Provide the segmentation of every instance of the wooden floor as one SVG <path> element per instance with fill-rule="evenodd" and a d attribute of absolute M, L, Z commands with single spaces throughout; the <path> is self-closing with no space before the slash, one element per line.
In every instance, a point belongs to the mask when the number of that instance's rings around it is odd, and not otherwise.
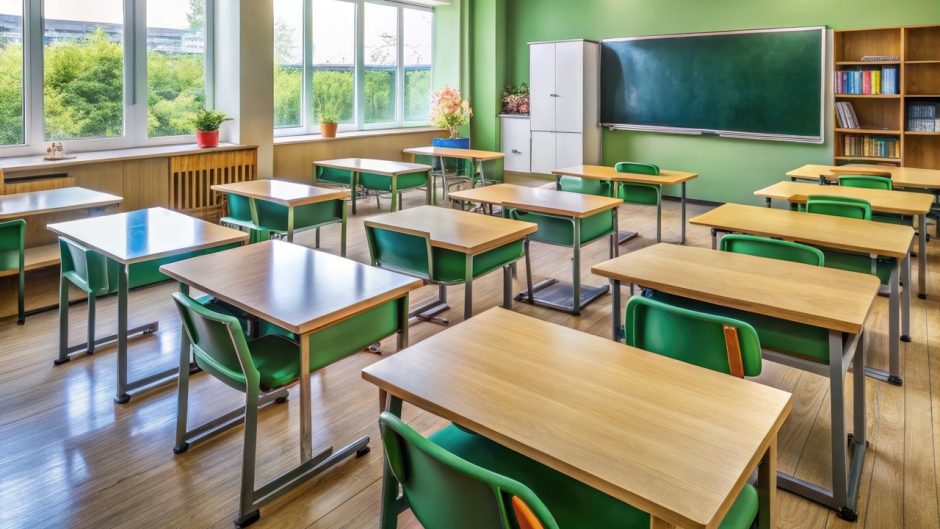
<path fill-rule="evenodd" d="M 57 313 L 49 312 L 30 317 L 25 326 L 16 326 L 11 319 L 0 321 L 0 527 L 156 528 L 161 527 L 230 528 L 236 513 L 242 431 L 237 428 L 178 457 L 172 453 L 176 400 L 175 385 L 168 385 L 122 406 L 113 404 L 116 353 L 113 346 L 56 368 Z M 845 522 L 826 509 L 781 491 L 778 528 L 935 528 L 940 527 L 938 512 L 940 445 L 940 269 L 940 241 L 929 243 L 930 301 L 914 300 L 911 328 L 913 343 L 902 344 L 903 388 L 867 380 L 870 450 L 863 472 L 859 502 L 860 520 L 856 525 Z M 371 435 L 374 450 L 364 458 L 348 460 L 263 509 L 257 528 L 377 528 L 382 455 L 378 441 L 376 388 L 361 380 L 359 370 L 381 357 L 361 352 L 313 375 L 314 446 L 341 445 L 363 434 Z M 766 362 L 760 381 L 795 393 L 795 408 L 780 437 L 779 467 L 800 477 L 828 484 L 829 389 L 825 378 Z M 131 372 L 141 374 L 175 364 L 179 340 L 179 323 L 169 297 L 175 286 L 169 283 L 131 292 L 131 325 L 159 319 L 161 329 L 154 335 L 131 342 Z M 298 457 L 298 389 L 293 387 L 290 402 L 261 412 L 258 478 L 260 484 L 295 464 Z M 193 378 L 190 421 L 203 421 L 241 405 L 241 395 L 201 373 Z M 609 294 L 588 307 L 579 318 L 532 306 L 516 304 L 516 311 L 605 337 L 609 336 Z M 570 277 L 570 250 L 532 243 L 534 278 Z M 656 215 L 651 208 L 622 207 L 620 228 L 638 230 L 642 236 L 620 247 L 629 252 L 653 242 Z M 871 325 L 870 357 L 873 364 L 886 365 L 886 300 L 879 299 Z M 368 261 L 361 219 L 376 212 L 374 200 L 364 203 L 349 225 L 349 257 Z M 476 282 L 474 297 L 476 313 L 501 303 L 501 275 L 494 273 Z M 604 284 L 589 272 L 590 266 L 607 258 L 607 244 L 599 242 L 584 249 L 583 274 L 586 284 Z M 425 434 L 443 425 L 441 420 L 406 404 L 403 417 Z M 115 299 L 99 301 L 98 333 L 115 332 Z M 677 241 L 679 232 L 678 203 L 665 203 L 664 240 Z M 85 304 L 73 306 L 71 343 L 83 342 Z M 462 319 L 462 288 L 450 288 L 451 311 L 444 314 L 455 324 Z M 434 323 L 412 325 L 411 340 L 418 341 L 443 329 Z M 689 245 L 709 246 L 708 230 L 689 226 Z M 326 251 L 338 249 L 338 231 L 331 227 L 322 235 Z M 412 296 L 413 304 L 435 293 L 428 286 Z M 421 202 L 422 192 L 406 194 L 406 207 Z M 394 354 L 394 340 L 383 341 L 383 355 Z M 419 525 L 405 513 L 400 526 L 412 528 Z M 522 289 L 525 268 L 521 266 L 516 288 Z M 538 354 L 538 343 L 530 350 L 519 354 Z M 690 215 L 704 208 L 690 205 Z M 301 234 L 298 243 L 312 240 Z"/>

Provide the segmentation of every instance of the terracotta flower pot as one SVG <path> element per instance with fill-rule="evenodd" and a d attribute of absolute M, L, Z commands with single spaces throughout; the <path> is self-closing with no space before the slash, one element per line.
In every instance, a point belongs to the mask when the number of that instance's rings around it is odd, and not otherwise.
<path fill-rule="evenodd" d="M 337 137 L 336 136 L 338 125 L 337 123 L 326 123 L 324 122 L 319 125 L 322 137 L 331 138 Z"/>
<path fill-rule="evenodd" d="M 197 147 L 204 148 L 217 147 L 219 143 L 219 130 L 213 131 L 197 131 L 196 133 Z"/>

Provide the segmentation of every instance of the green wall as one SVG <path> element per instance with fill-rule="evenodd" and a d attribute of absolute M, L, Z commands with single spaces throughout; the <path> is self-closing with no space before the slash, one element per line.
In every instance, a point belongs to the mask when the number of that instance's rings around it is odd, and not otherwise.
<path fill-rule="evenodd" d="M 788 26 L 827 25 L 834 29 L 859 28 L 940 23 L 940 1 L 928 0 L 711 0 L 505 0 L 505 82 L 516 84 L 528 80 L 528 42 L 534 41 L 577 38 L 598 39 L 625 36 Z M 822 145 L 716 138 L 708 138 L 638 132 L 604 131 L 603 136 L 604 164 L 626 159 L 653 162 L 665 168 L 696 171 L 701 177 L 689 184 L 690 197 L 709 200 L 754 203 L 753 190 L 780 179 L 787 170 L 806 163 L 830 163 L 832 155 L 831 142 Z M 471 94 L 478 110 L 472 127 L 474 144 L 481 147 L 498 146 L 498 121 L 488 104 L 490 98 L 499 97 L 502 84 L 497 77 L 474 82 Z M 499 51 L 499 39 L 486 37 L 482 43 L 475 38 L 485 30 L 475 26 L 472 53 L 475 61 L 494 60 L 493 53 Z M 473 3 L 471 11 L 500 0 L 461 0 Z M 484 111 L 480 104 L 481 100 L 488 103 Z"/>

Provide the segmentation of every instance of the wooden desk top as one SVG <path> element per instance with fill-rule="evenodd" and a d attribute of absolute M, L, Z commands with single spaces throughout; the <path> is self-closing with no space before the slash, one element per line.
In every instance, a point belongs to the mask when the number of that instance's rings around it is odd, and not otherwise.
<path fill-rule="evenodd" d="M 828 185 L 822 185 L 805 182 L 782 181 L 754 192 L 755 196 L 786 200 L 793 202 L 806 203 L 808 195 L 820 195 L 859 198 L 870 202 L 873 211 L 911 216 L 925 214 L 930 211 L 934 198 L 932 194 L 889 190 L 885 190 Z"/>
<path fill-rule="evenodd" d="M 547 189 L 507 184 L 496 184 L 488 186 L 452 192 L 448 193 L 450 198 L 462 201 L 500 205 L 506 207 L 517 208 L 521 210 L 582 218 L 615 208 L 623 203 L 621 199 Z"/>
<path fill-rule="evenodd" d="M 708 249 L 659 243 L 593 266 L 591 271 L 598 275 L 697 300 L 833 330 L 856 334 L 860 332 L 872 307 L 880 286 L 878 278 L 872 275 Z"/>
<path fill-rule="evenodd" d="M 551 174 L 573 176 L 590 179 L 661 185 L 673 185 L 688 181 L 697 177 L 698 173 L 667 170 L 661 170 L 660 175 L 651 175 L 617 172 L 613 166 L 581 165 L 553 170 Z"/>
<path fill-rule="evenodd" d="M 409 163 L 393 161 L 363 158 L 344 158 L 346 159 L 323 160 L 314 162 L 314 165 L 366 173 L 393 176 L 404 174 L 427 171 L 432 170 L 431 166 L 424 164 Z"/>
<path fill-rule="evenodd" d="M 763 385 L 712 371 L 496 307 L 363 369 L 363 378 L 403 400 L 467 428 L 683 529 L 716 528 L 791 409 L 791 394 Z"/>
<path fill-rule="evenodd" d="M 887 176 L 891 178 L 895 186 L 928 189 L 940 189 L 940 170 L 909 167 L 897 167 L 873 164 L 849 164 L 840 166 L 808 164 L 786 173 L 787 177 L 811 180 L 818 180 L 820 176 L 824 176 L 827 180 L 836 181 L 839 174 L 867 174 L 881 176 Z"/>
<path fill-rule="evenodd" d="M 499 152 L 469 149 L 448 148 L 442 147 L 424 146 L 426 147 L 405 148 L 403 152 L 412 154 L 448 158 L 488 161 L 504 158 L 504 153 Z"/>
<path fill-rule="evenodd" d="M 902 259 L 906 256 L 914 236 L 913 227 L 878 222 L 778 209 L 728 203 L 690 219 L 691 224 L 702 225 L 727 231 L 774 237 L 834 249 Z"/>
<path fill-rule="evenodd" d="M 48 225 L 47 228 L 57 234 L 124 264 L 146 261 L 187 252 L 247 241 L 249 234 L 211 223 L 173 211 L 157 207 L 110 215 L 94 217 Z M 241 269 L 229 262 L 226 268 Z"/>
<path fill-rule="evenodd" d="M 4 195 L 0 195 L 0 220 L 5 220 L 62 211 L 108 206 L 118 204 L 122 201 L 122 197 L 78 187 L 68 187 L 57 189 Z"/>
<path fill-rule="evenodd" d="M 367 218 L 364 222 L 366 226 L 383 228 L 422 236 L 428 234 L 432 246 L 475 255 L 520 239 L 537 230 L 537 224 L 433 206 L 421 206 L 396 212 L 383 214 Z"/>
<path fill-rule="evenodd" d="M 272 240 L 205 255 L 165 265 L 159 269 L 170 277 L 240 308 L 257 317 L 273 322 L 294 333 L 301 334 L 312 332 L 398 297 L 422 286 L 422 280 L 359 263 L 355 261 L 282 241 Z"/>
<path fill-rule="evenodd" d="M 349 197 L 351 193 L 348 189 L 317 187 L 304 184 L 272 179 L 259 179 L 226 184 L 219 184 L 211 186 L 211 190 L 223 193 L 229 193 L 275 203 L 288 207 L 294 207 L 333 200 L 340 200 Z"/>

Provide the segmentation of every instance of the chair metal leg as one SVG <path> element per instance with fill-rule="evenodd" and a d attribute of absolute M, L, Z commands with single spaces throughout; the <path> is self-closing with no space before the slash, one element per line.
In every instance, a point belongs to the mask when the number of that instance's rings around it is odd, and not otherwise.
<path fill-rule="evenodd" d="M 95 350 L 95 336 L 96 314 L 96 296 L 92 294 L 89 294 L 87 300 L 88 311 L 87 324 L 87 354 L 93 354 Z"/>
<path fill-rule="evenodd" d="M 250 388 L 246 393 L 242 466 L 241 479 L 239 516 L 235 521 L 236 526 L 245 527 L 260 518 L 260 512 L 254 501 L 254 488 L 257 440 L 257 411 L 258 387 Z M 303 377 L 310 376 L 306 373 L 301 373 Z"/>
<path fill-rule="evenodd" d="M 188 410 L 189 369 L 187 369 L 190 361 L 191 349 L 189 340 L 187 335 L 185 329 L 181 329 L 181 340 L 179 354 L 179 365 L 177 413 L 176 440 L 173 453 L 180 454 L 188 450 L 189 444 L 186 439 L 187 430 Z"/>
<path fill-rule="evenodd" d="M 26 315 L 25 306 L 25 269 L 21 266 L 18 273 L 17 305 L 17 324 L 22 326 L 25 322 Z"/>

